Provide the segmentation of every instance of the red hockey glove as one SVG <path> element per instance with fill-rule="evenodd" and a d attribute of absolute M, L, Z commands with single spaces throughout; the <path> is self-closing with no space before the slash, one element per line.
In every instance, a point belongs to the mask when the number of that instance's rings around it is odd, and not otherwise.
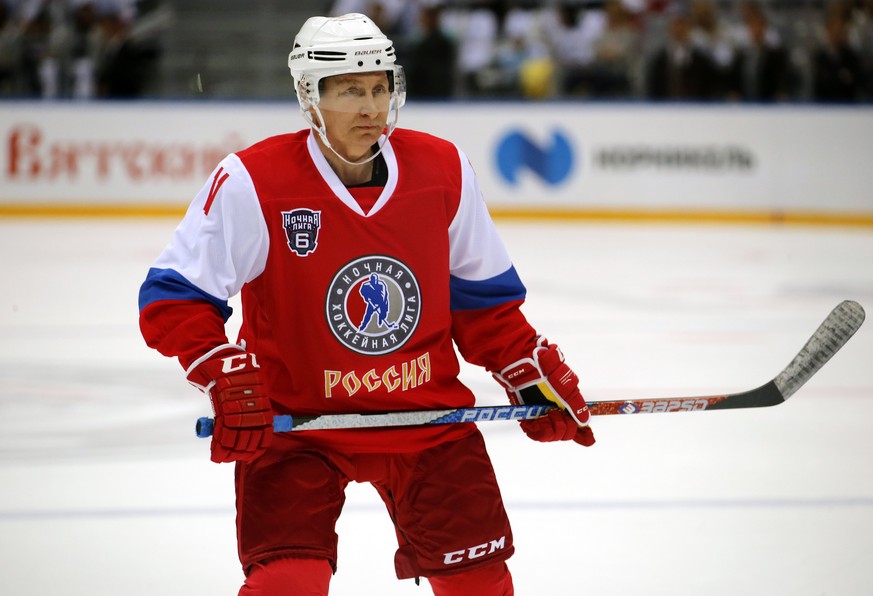
<path fill-rule="evenodd" d="M 531 357 L 517 361 L 492 376 L 504 386 L 512 404 L 555 404 L 561 410 L 553 410 L 541 418 L 520 422 L 522 429 L 532 440 L 544 442 L 571 440 L 585 446 L 592 446 L 596 440 L 588 424 L 590 416 L 587 405 L 578 388 L 578 377 L 565 362 L 562 352 L 557 346 L 540 337 Z"/>
<path fill-rule="evenodd" d="M 211 447 L 211 460 L 217 463 L 236 461 L 252 461 L 267 449 L 272 438 L 272 411 L 255 355 L 245 351 L 244 345 L 225 344 L 212 350 L 194 362 L 187 371 L 187 377 L 190 383 L 209 395 L 215 415 L 215 421 Z"/>

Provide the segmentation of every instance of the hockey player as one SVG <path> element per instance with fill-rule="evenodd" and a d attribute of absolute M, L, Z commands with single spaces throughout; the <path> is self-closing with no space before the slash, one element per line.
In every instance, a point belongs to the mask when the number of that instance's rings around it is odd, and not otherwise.
<path fill-rule="evenodd" d="M 210 459 L 236 463 L 238 553 L 246 576 L 240 595 L 326 594 L 338 561 L 335 528 L 348 482 L 369 482 L 378 490 L 394 524 L 399 545 L 394 561 L 398 578 L 426 577 L 436 595 L 505 595 L 514 593 L 506 560 L 513 554 L 512 534 L 489 457 L 479 430 L 471 423 L 400 428 L 271 433 L 271 416 L 471 407 L 475 396 L 458 380 L 459 366 L 453 340 L 464 358 L 491 371 L 514 403 L 558 403 L 549 415 L 520 425 L 536 441 L 572 440 L 587 446 L 594 443 L 587 408 L 560 350 L 537 333 L 519 310 L 526 293 L 488 214 L 472 168 L 464 154 L 448 141 L 395 126 L 405 98 L 405 82 L 390 40 L 364 15 L 351 14 L 335 18 L 313 17 L 299 31 L 288 61 L 302 114 L 310 128 L 267 139 L 223 159 L 194 199 L 171 241 L 149 271 L 140 293 L 140 326 L 146 342 L 166 356 L 179 358 L 190 382 L 208 394 L 216 416 Z M 224 325 L 231 313 L 227 299 L 241 292 L 242 324 L 237 342 L 228 342 Z"/>

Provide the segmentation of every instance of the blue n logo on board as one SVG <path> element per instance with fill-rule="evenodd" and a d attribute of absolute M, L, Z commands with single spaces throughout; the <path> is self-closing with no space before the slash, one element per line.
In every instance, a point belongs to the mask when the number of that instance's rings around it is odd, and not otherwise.
<path fill-rule="evenodd" d="M 569 139 L 559 131 L 553 131 L 549 142 L 545 144 L 537 144 L 521 131 L 513 130 L 506 134 L 498 144 L 496 152 L 497 168 L 502 178 L 511 185 L 518 184 L 519 174 L 525 170 L 529 170 L 548 185 L 555 186 L 567 179 L 573 169 L 574 153 Z"/>

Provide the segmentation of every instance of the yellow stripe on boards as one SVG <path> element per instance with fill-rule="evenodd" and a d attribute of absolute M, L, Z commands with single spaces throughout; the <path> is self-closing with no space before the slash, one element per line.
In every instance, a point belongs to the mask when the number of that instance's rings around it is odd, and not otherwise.
<path fill-rule="evenodd" d="M 0 203 L 0 217 L 53 218 L 130 218 L 175 217 L 180 218 L 185 214 L 186 206 L 177 204 L 103 204 L 71 203 Z"/>
<path fill-rule="evenodd" d="M 562 209 L 539 209 L 494 207 L 489 209 L 494 219 L 508 219 L 568 221 L 604 221 L 634 223 L 661 223 L 718 224 L 783 224 L 829 226 L 873 227 L 873 213 L 842 213 L 819 211 L 729 211 L 639 210 Z"/>
<path fill-rule="evenodd" d="M 494 220 L 599 221 L 650 224 L 666 223 L 709 224 L 734 224 L 753 225 L 768 224 L 873 228 L 873 212 L 781 211 L 679 210 L 590 209 L 522 208 L 494 206 L 489 209 Z M 0 218 L 155 218 L 166 217 L 181 218 L 188 206 L 178 203 L 133 203 L 125 204 L 74 202 L 43 202 L 31 203 L 18 202 L 14 203 L 0 203 Z"/>

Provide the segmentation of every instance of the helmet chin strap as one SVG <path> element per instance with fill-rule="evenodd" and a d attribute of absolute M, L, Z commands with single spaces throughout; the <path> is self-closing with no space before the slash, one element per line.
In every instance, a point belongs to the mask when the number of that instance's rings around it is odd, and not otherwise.
<path fill-rule="evenodd" d="M 323 116 L 317 104 L 313 103 L 310 108 L 314 110 L 318 118 L 318 124 L 309 110 L 301 110 L 305 120 L 309 123 L 311 127 L 319 136 L 324 145 L 335 155 L 341 160 L 347 164 L 352 165 L 363 165 L 373 160 L 381 153 L 384 146 L 396 126 L 399 116 L 399 108 L 395 99 L 392 99 L 392 106 L 393 120 L 387 124 L 387 130 L 381 143 L 377 142 L 378 149 L 371 155 L 359 161 L 351 161 L 339 153 L 332 145 L 327 136 L 327 131 Z"/>

